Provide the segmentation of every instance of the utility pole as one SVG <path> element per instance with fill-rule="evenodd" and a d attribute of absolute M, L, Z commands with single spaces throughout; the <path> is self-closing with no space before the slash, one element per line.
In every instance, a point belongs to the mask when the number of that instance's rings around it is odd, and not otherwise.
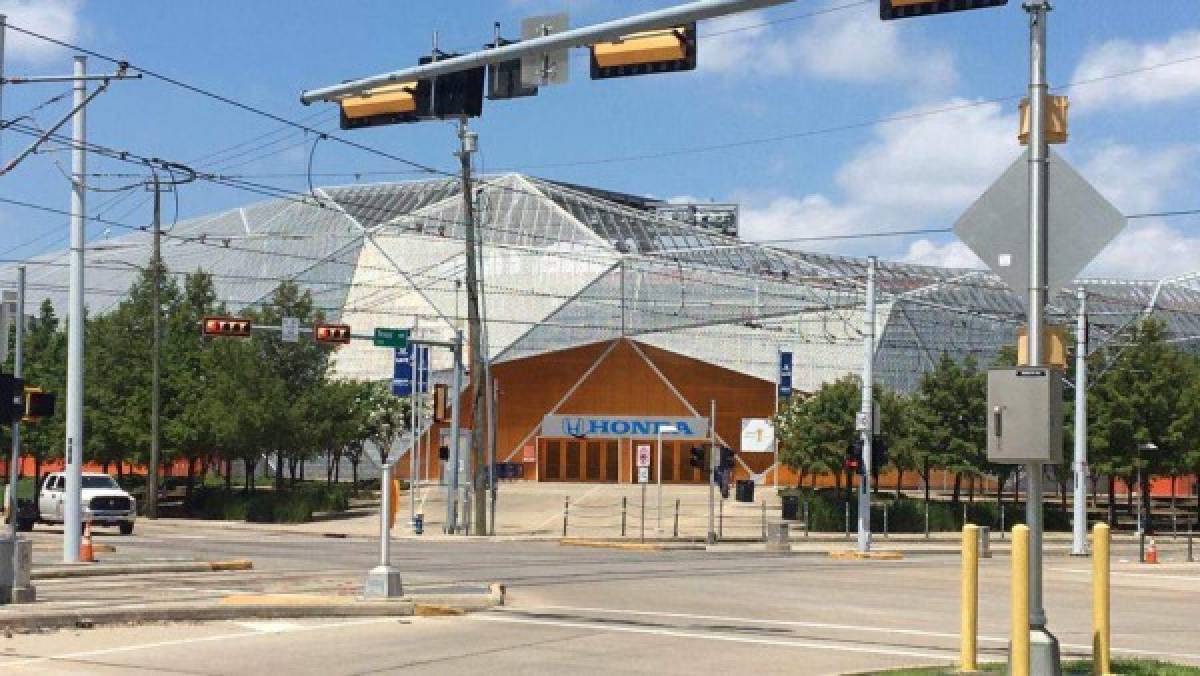
<path fill-rule="evenodd" d="M 473 420 L 471 436 L 472 468 L 471 484 L 473 503 L 473 532 L 480 535 L 487 534 L 487 495 L 486 473 L 481 471 L 485 462 L 484 447 L 486 438 L 487 413 L 483 404 L 483 396 L 486 390 L 486 368 L 479 308 L 478 266 L 476 239 L 478 235 L 474 215 L 474 200 L 471 167 L 472 156 L 477 146 L 477 135 L 469 131 L 466 117 L 462 117 L 459 126 L 460 149 L 457 155 L 460 161 L 464 217 L 467 308 L 468 320 L 468 339 L 470 354 L 470 385 Z"/>
<path fill-rule="evenodd" d="M 146 516 L 151 519 L 157 519 L 158 480 L 160 457 L 160 450 L 161 342 L 161 186 L 157 171 L 153 171 L 153 243 L 151 264 L 153 273 L 152 304 L 152 390 L 151 413 L 151 453 L 147 477 Z"/>
<path fill-rule="evenodd" d="M 1088 333 L 1087 298 L 1086 290 L 1081 287 L 1076 292 L 1078 308 L 1077 315 L 1076 346 L 1075 361 L 1076 365 L 1074 427 L 1074 487 L 1072 556 L 1087 556 L 1087 497 L 1086 482 L 1088 474 L 1087 446 L 1088 440 L 1088 424 L 1087 395 L 1088 380 L 1087 367 Z"/>
<path fill-rule="evenodd" d="M 861 419 L 862 457 L 859 465 L 860 477 L 858 504 L 858 529 L 857 548 L 859 552 L 869 552 L 871 545 L 870 518 L 870 493 L 872 450 L 874 429 L 873 372 L 873 363 L 875 351 L 875 303 L 877 259 L 873 256 L 868 259 L 864 322 L 864 358 L 862 374 L 861 401 Z"/>
<path fill-rule="evenodd" d="M 446 519 L 443 527 L 444 533 L 451 534 L 456 532 L 458 524 L 458 515 L 457 508 L 459 481 L 459 468 L 461 464 L 460 431 L 460 420 L 463 360 L 462 361 L 463 343 L 461 330 L 456 330 L 454 348 L 453 384 L 451 395 L 451 420 L 450 463 L 449 475 L 446 479 Z"/>
<path fill-rule="evenodd" d="M 1044 315 L 1047 298 L 1048 202 L 1048 147 L 1046 135 L 1046 110 L 1048 85 L 1046 79 L 1046 21 L 1050 6 L 1048 0 L 1029 0 L 1024 6 L 1030 17 L 1030 63 L 1029 108 L 1030 121 L 1029 210 L 1029 242 L 1028 337 L 1030 366 L 1044 366 Z M 1034 462 L 1027 465 L 1028 496 L 1026 508 L 1026 522 L 1029 528 L 1029 609 L 1031 673 L 1053 675 L 1061 674 L 1059 644 L 1046 628 L 1047 620 L 1043 604 L 1043 462 Z"/>
<path fill-rule="evenodd" d="M 10 457 L 8 502 L 6 508 L 10 524 L 9 536 L 12 548 L 11 579 L 6 581 L 10 592 L 8 599 L 0 599 L 0 603 L 32 602 L 35 598 L 35 591 L 31 582 L 24 590 L 18 590 L 18 582 L 24 577 L 28 577 L 28 570 L 22 575 L 21 568 L 24 559 L 21 555 L 21 548 L 18 538 L 18 508 L 17 489 L 20 470 L 21 445 L 20 440 L 21 422 L 19 417 L 14 417 L 11 424 L 11 452 Z M 23 264 L 17 267 L 17 293 L 13 376 L 16 382 L 22 382 L 23 374 L 25 319 L 25 287 L 26 269 Z M 3 53 L 3 35 L 4 17 L 0 15 L 0 54 Z M 23 401 L 24 395 L 22 390 L 19 394 Z M 14 388 L 14 395 L 18 393 Z"/>
<path fill-rule="evenodd" d="M 83 107 L 87 96 L 86 78 L 86 57 L 78 54 L 74 58 L 73 103 L 76 108 L 72 123 L 72 182 L 70 228 L 67 382 L 67 408 L 65 418 L 65 477 L 63 557 L 64 563 L 78 563 L 82 531 L 81 491 L 82 460 L 84 448 L 83 407 L 84 385 L 84 267 L 86 186 L 85 181 L 86 163 L 86 111 Z"/>

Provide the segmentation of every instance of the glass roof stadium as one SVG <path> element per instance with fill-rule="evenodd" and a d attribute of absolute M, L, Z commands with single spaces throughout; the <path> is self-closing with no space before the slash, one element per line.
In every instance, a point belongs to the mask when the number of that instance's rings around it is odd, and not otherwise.
<path fill-rule="evenodd" d="M 794 385 L 804 391 L 862 368 L 861 335 L 866 259 L 766 247 L 660 217 L 641 198 L 514 174 L 481 178 L 477 192 L 487 349 L 492 360 L 510 360 L 622 336 L 773 381 L 780 349 L 794 352 Z M 280 279 L 290 279 L 313 292 L 316 306 L 365 335 L 378 326 L 409 327 L 428 337 L 448 338 L 465 325 L 463 205 L 457 179 L 331 187 L 177 223 L 163 236 L 163 261 L 176 274 L 202 269 L 213 274 L 218 296 L 232 311 L 266 302 Z M 989 363 L 1002 345 L 1011 344 L 1023 319 L 1023 302 L 989 272 L 884 262 L 879 266 L 876 374 L 881 382 L 907 391 L 943 352 Z M 1161 281 L 1081 280 L 1075 284 L 1088 289 L 1094 347 L 1116 338 L 1137 318 L 1149 313 L 1167 323 L 1171 339 L 1194 347 L 1200 340 L 1200 273 Z M 119 302 L 151 254 L 151 235 L 137 231 L 88 245 L 87 300 L 91 312 L 101 312 Z M 48 297 L 61 311 L 66 305 L 67 255 L 65 249 L 28 262 L 29 308 Z M 336 366 L 342 376 L 361 379 L 391 378 L 391 352 L 358 340 L 339 351 Z M 1050 320 L 1073 325 L 1075 302 L 1072 291 L 1052 295 Z M 15 269 L 0 268 L 0 283 L 14 284 Z"/>

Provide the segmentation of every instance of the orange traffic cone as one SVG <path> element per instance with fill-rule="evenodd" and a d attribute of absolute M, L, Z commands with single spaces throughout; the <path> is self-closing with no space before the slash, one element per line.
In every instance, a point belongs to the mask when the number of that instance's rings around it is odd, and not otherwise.
<path fill-rule="evenodd" d="M 1145 563 L 1152 564 L 1159 564 L 1157 548 L 1154 538 L 1148 538 L 1147 549 L 1145 555 Z"/>
<path fill-rule="evenodd" d="M 89 521 L 85 526 L 80 546 L 80 551 L 79 558 L 81 562 L 95 562 L 93 543 L 91 535 L 91 526 Z"/>

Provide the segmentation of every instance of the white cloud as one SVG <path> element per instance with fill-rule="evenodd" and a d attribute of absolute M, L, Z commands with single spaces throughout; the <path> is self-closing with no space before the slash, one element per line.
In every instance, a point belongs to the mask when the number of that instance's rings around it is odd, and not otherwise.
<path fill-rule="evenodd" d="M 81 29 L 80 12 L 83 4 L 82 0 L 0 0 L 0 13 L 6 14 L 8 23 L 63 41 L 72 42 L 76 40 Z M 6 57 L 31 62 L 42 62 L 61 53 L 60 47 L 14 30 L 7 30 L 5 38 Z"/>
<path fill-rule="evenodd" d="M 1124 213 L 1137 213 L 1160 209 L 1166 196 L 1187 181 L 1190 169 L 1200 152 L 1200 147 L 1174 146 L 1159 150 L 1147 150 L 1111 142 L 1100 146 L 1084 164 L 1082 172 L 1096 187 L 1098 191 Z"/>
<path fill-rule="evenodd" d="M 1200 54 L 1200 30 L 1189 30 L 1175 34 L 1163 42 L 1138 44 L 1125 40 L 1112 40 L 1092 49 L 1083 56 L 1072 78 L 1073 82 L 1086 81 L 1114 74 L 1141 69 L 1150 69 L 1130 76 L 1103 80 L 1071 89 L 1072 107 L 1086 111 L 1107 106 L 1125 107 L 1170 101 L 1200 96 L 1200 60 L 1193 58 Z M 1169 62 L 1179 62 L 1172 65 L 1155 67 Z"/>
<path fill-rule="evenodd" d="M 1156 280 L 1200 270 L 1200 236 L 1189 235 L 1169 226 L 1161 221 L 1152 221 L 1141 224 L 1132 224 L 1106 248 L 1084 272 L 1084 276 L 1105 276 Z"/>
<path fill-rule="evenodd" d="M 865 208 L 855 205 L 836 205 L 823 195 L 808 195 L 802 198 L 782 196 L 771 199 L 764 204 L 761 200 L 745 201 L 739 215 L 740 236 L 747 240 L 776 240 L 839 235 L 862 230 L 867 212 Z M 781 245 L 810 250 L 830 251 L 837 248 L 837 240 L 817 241 Z"/>
<path fill-rule="evenodd" d="M 859 6 L 846 11 L 832 11 L 803 22 L 800 27 L 781 28 L 767 23 L 767 15 L 761 12 L 749 12 L 713 21 L 702 32 L 703 44 L 699 52 L 700 67 L 711 72 L 773 76 L 801 73 L 828 80 L 857 83 L 899 82 L 903 84 L 916 84 L 921 91 L 946 91 L 958 78 L 949 50 L 919 45 L 907 39 L 893 23 L 879 21 L 877 15 Z M 897 63 L 922 63 L 921 69 L 896 68 Z"/>
<path fill-rule="evenodd" d="M 961 268 L 981 268 L 985 265 L 963 242 L 955 240 L 939 244 L 925 237 L 911 243 L 901 259 L 906 262 L 935 266 Z"/>
<path fill-rule="evenodd" d="M 1007 112 L 998 104 L 955 99 L 941 103 L 901 112 L 897 117 L 919 114 L 924 111 L 943 111 L 921 117 L 876 126 L 876 141 L 861 150 L 837 173 L 837 183 L 852 201 L 868 204 L 908 221 L 923 221 L 931 217 L 946 217 L 964 209 L 989 186 L 1018 155 L 1015 112 Z"/>

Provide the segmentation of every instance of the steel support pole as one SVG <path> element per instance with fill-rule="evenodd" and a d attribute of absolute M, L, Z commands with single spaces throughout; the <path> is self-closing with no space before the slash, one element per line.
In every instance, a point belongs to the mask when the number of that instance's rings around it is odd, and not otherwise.
<path fill-rule="evenodd" d="M 1088 346 L 1087 294 L 1085 289 L 1079 288 L 1076 293 L 1078 307 L 1077 318 L 1075 363 L 1076 367 L 1075 388 L 1074 439 L 1073 533 L 1071 554 L 1075 556 L 1084 556 L 1088 554 L 1087 539 L 1087 489 L 1086 484 L 1088 473 L 1087 447 L 1088 439 L 1087 383 L 1088 379 L 1086 358 Z"/>
<path fill-rule="evenodd" d="M 69 277 L 67 383 L 65 425 L 65 477 L 63 555 L 63 563 L 78 563 L 82 531 L 81 492 L 82 461 L 84 449 L 83 403 L 84 391 L 84 323 L 85 319 L 84 276 L 85 221 L 86 187 L 85 183 L 86 161 L 86 111 L 83 107 L 87 94 L 86 81 L 77 78 L 73 85 L 73 104 L 77 107 L 72 124 L 72 168 Z M 74 75 L 78 78 L 86 77 L 86 56 L 74 56 Z"/>
<path fill-rule="evenodd" d="M 411 388 L 410 393 L 410 492 L 409 499 L 410 513 L 409 522 L 411 526 L 415 525 L 416 501 L 417 453 L 417 430 L 418 426 L 417 401 L 420 391 L 421 357 L 422 347 L 413 344 L 410 363 L 413 375 L 410 381 Z"/>
<path fill-rule="evenodd" d="M 449 475 L 446 480 L 446 521 L 443 528 L 445 533 L 455 533 L 457 525 L 457 506 L 459 477 L 460 451 L 459 434 L 462 380 L 462 356 L 463 344 L 461 331 L 456 331 L 455 338 L 452 397 L 451 421 L 450 462 Z"/>
<path fill-rule="evenodd" d="M 1045 130 L 1047 94 L 1046 65 L 1046 19 L 1050 8 L 1048 0 L 1031 0 L 1025 4 L 1030 20 L 1030 59 L 1029 112 L 1030 116 L 1029 213 L 1029 253 L 1028 326 L 1029 366 L 1044 366 L 1044 315 L 1047 298 L 1048 200 L 1048 147 Z M 1061 673 L 1058 642 L 1046 629 L 1047 620 L 1043 604 L 1043 463 L 1028 463 L 1028 493 L 1026 520 L 1029 531 L 1028 597 L 1032 673 L 1052 676 Z"/>
<path fill-rule="evenodd" d="M 6 581 L 10 591 L 9 599 L 0 599 L 1 603 L 33 602 L 35 593 L 32 584 L 18 593 L 17 583 L 23 577 L 21 573 L 22 560 L 18 537 L 18 508 L 17 489 L 20 470 L 21 424 L 19 418 L 13 420 L 11 427 L 11 446 L 9 476 L 9 498 L 6 507 L 10 520 L 9 536 L 12 544 L 11 579 Z M 14 348 L 14 365 L 13 376 L 18 382 L 23 379 L 24 342 L 25 326 L 25 290 L 26 268 L 22 265 L 17 267 L 17 295 Z M 4 17 L 0 14 L 0 55 L 3 54 Z M 2 77 L 2 65 L 0 65 L 0 77 Z"/>
<path fill-rule="evenodd" d="M 875 296 L 877 259 L 871 256 L 868 260 L 863 334 L 864 344 L 861 396 L 861 409 L 866 428 L 862 431 L 862 457 L 860 465 L 860 478 L 858 502 L 858 520 L 857 549 L 861 552 L 869 552 L 871 545 L 870 518 L 870 494 L 872 449 L 874 428 L 873 367 L 875 340 Z"/>
<path fill-rule="evenodd" d="M 160 456 L 161 335 L 161 186 L 155 170 L 153 182 L 153 212 L 152 265 L 153 281 L 151 302 L 152 306 L 152 347 L 151 351 L 152 369 L 151 426 L 151 449 L 149 466 L 147 475 L 146 516 L 151 519 L 157 519 L 158 495 L 158 479 Z"/>
<path fill-rule="evenodd" d="M 708 526 L 706 540 L 708 544 L 715 544 L 717 540 L 715 526 L 715 471 L 719 461 L 720 454 L 717 449 L 715 428 L 716 422 L 716 400 L 710 400 L 710 427 L 707 475 L 708 491 Z"/>
<path fill-rule="evenodd" d="M 393 478 L 394 466 L 386 463 L 381 470 L 380 548 L 380 563 L 368 572 L 363 595 L 369 598 L 387 598 L 402 596 L 402 584 L 399 570 L 393 567 L 390 562 L 391 544 L 391 515 L 393 510 L 391 484 Z"/>
<path fill-rule="evenodd" d="M 661 518 L 662 516 L 662 433 L 660 428 L 656 432 L 657 439 L 656 460 L 656 481 L 657 485 L 656 526 L 655 531 L 657 536 L 661 536 L 662 532 Z"/>

